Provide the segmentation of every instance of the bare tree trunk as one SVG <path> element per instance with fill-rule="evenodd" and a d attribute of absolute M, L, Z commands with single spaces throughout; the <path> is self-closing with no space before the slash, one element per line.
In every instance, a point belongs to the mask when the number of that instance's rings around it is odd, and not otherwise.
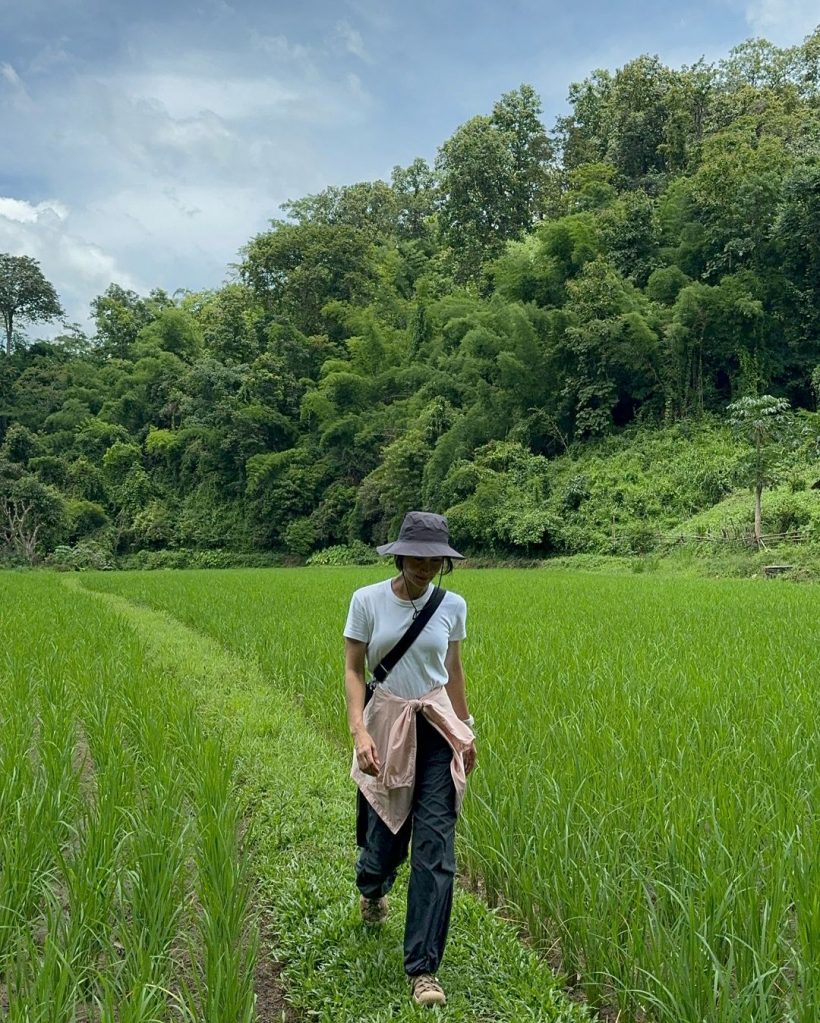
<path fill-rule="evenodd" d="M 37 543 L 41 525 L 33 520 L 33 504 L 21 500 L 0 498 L 0 541 L 12 552 L 23 557 L 29 564 L 34 564 L 37 556 Z"/>
<path fill-rule="evenodd" d="M 704 391 L 703 368 L 703 350 L 701 341 L 698 351 L 698 412 L 701 417 L 704 412 Z"/>
<path fill-rule="evenodd" d="M 763 485 L 759 482 L 755 487 L 754 522 L 754 533 L 755 543 L 758 549 L 764 546 L 762 539 L 762 497 Z"/>

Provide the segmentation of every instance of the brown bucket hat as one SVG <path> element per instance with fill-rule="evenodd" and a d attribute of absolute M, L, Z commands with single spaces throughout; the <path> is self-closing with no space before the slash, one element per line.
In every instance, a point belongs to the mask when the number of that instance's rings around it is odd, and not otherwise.
<path fill-rule="evenodd" d="M 428 512 L 410 511 L 405 515 L 397 540 L 377 547 L 377 552 L 381 555 L 403 555 L 419 557 L 446 557 L 463 560 L 464 556 L 452 548 L 449 543 L 449 530 L 447 520 L 444 516 Z"/>

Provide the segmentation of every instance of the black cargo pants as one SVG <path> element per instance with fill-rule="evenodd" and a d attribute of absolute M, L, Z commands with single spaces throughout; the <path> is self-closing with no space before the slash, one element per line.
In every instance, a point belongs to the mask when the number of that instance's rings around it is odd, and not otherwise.
<path fill-rule="evenodd" d="M 398 833 L 393 834 L 364 799 L 360 800 L 364 815 L 360 834 L 364 839 L 356 866 L 356 885 L 363 896 L 375 899 L 387 894 L 393 885 L 398 867 L 407 858 L 408 848 L 412 845 L 404 944 L 405 971 L 410 977 L 422 973 L 436 973 L 442 958 L 446 942 L 452 905 L 455 870 L 455 788 L 451 773 L 452 748 L 419 712 L 416 716 L 417 738 L 416 778 L 410 815 Z"/>

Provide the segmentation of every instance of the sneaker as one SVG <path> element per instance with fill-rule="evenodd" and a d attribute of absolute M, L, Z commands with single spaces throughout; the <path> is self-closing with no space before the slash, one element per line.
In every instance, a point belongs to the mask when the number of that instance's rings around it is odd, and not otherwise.
<path fill-rule="evenodd" d="M 387 918 L 389 909 L 386 897 L 382 897 L 375 899 L 360 896 L 360 910 L 363 923 L 370 925 L 379 925 L 384 923 Z"/>
<path fill-rule="evenodd" d="M 411 988 L 411 997 L 414 1003 L 425 1006 L 442 1005 L 446 1004 L 446 997 L 442 987 L 434 975 L 427 973 L 409 977 Z"/>

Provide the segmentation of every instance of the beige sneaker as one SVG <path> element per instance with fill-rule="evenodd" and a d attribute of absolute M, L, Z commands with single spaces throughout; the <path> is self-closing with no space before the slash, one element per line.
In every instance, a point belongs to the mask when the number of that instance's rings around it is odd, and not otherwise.
<path fill-rule="evenodd" d="M 442 987 L 434 975 L 427 973 L 409 977 L 411 988 L 411 997 L 414 1003 L 425 1006 L 442 1005 L 446 1004 L 446 997 Z"/>
<path fill-rule="evenodd" d="M 361 895 L 359 904 L 363 923 L 370 925 L 379 925 L 384 923 L 387 918 L 389 910 L 388 903 L 386 897 L 381 897 L 377 899 L 372 899 Z"/>

